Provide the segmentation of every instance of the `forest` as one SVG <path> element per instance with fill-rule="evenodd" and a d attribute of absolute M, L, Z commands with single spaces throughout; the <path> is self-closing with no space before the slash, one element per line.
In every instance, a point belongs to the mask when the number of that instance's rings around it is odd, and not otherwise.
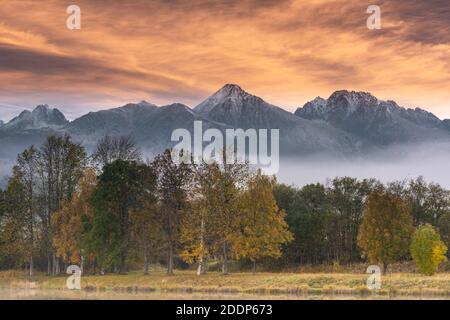
<path fill-rule="evenodd" d="M 93 153 L 88 155 L 83 146 L 66 136 L 49 136 L 43 145 L 30 147 L 19 154 L 5 190 L 0 190 L 0 270 L 22 269 L 31 277 L 36 271 L 54 275 L 64 273 L 68 265 L 79 265 L 84 274 L 121 274 L 140 269 L 147 275 L 151 264 L 165 265 L 168 275 L 173 274 L 176 269 L 191 269 L 199 275 L 207 272 L 208 266 L 215 265 L 225 274 L 230 273 L 230 263 L 243 270 L 286 271 L 301 265 L 348 264 L 366 262 L 382 265 L 385 273 L 391 263 L 413 260 L 419 272 L 433 275 L 447 258 L 450 241 L 450 192 L 437 184 L 427 182 L 420 178 L 383 184 L 375 179 L 360 180 L 349 177 L 339 177 L 322 184 L 314 184 L 298 187 L 278 183 L 274 176 L 269 176 L 242 163 L 225 164 L 211 163 L 190 164 L 174 161 L 173 150 L 168 150 L 150 160 L 145 160 L 131 138 L 105 136 L 99 141 Z"/>

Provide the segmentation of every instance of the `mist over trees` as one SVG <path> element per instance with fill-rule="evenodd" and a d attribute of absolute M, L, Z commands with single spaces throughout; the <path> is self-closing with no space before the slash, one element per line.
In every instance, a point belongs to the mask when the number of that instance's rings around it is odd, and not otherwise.
<path fill-rule="evenodd" d="M 53 215 L 60 210 L 64 201 L 69 201 L 81 176 L 86 163 L 86 153 L 81 145 L 73 142 L 69 136 L 50 136 L 44 144 L 38 149 L 32 146 L 17 156 L 17 161 L 5 192 L 1 225 L 3 230 L 1 234 L 2 242 L 7 243 L 14 241 L 17 248 L 13 248 L 12 256 L 26 264 L 32 276 L 35 263 L 35 257 L 38 256 L 42 264 L 46 265 L 47 273 L 56 274 L 60 272 L 61 260 L 57 255 L 53 242 L 55 234 L 55 225 L 51 223 Z"/>
<path fill-rule="evenodd" d="M 387 266 L 395 261 L 423 261 L 428 251 L 420 250 L 420 239 L 434 239 L 432 243 L 440 255 L 431 269 L 437 268 L 450 241 L 450 192 L 437 184 L 425 182 L 423 178 L 383 184 L 375 179 L 360 180 L 348 177 L 335 178 L 325 185 L 310 184 L 300 188 L 278 183 L 275 178 L 253 170 L 246 164 L 229 164 L 207 163 L 193 164 L 177 163 L 170 149 L 146 163 L 130 137 L 103 137 L 92 155 L 88 156 L 83 147 L 68 136 L 50 136 L 41 147 L 32 146 L 19 154 L 6 188 L 0 192 L 0 269 L 22 268 L 32 277 L 36 270 L 53 276 L 63 272 L 68 265 L 78 264 L 85 273 L 123 273 L 140 268 L 146 274 L 150 272 L 150 265 L 155 263 L 166 264 L 167 274 L 173 274 L 176 268 L 196 267 L 198 276 L 208 271 L 208 265 L 217 265 L 225 275 L 230 272 L 230 261 L 249 271 L 291 269 L 301 265 L 348 264 L 366 261 Z M 427 237 L 416 233 L 416 244 L 411 246 L 414 231 L 424 225 L 430 226 L 435 233 Z"/>

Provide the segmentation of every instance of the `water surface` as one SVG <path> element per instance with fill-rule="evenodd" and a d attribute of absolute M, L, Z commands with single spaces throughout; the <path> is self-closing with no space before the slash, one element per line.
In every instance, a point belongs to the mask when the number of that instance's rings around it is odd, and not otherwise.
<path fill-rule="evenodd" d="M 224 300 L 302 300 L 375 300 L 398 299 L 427 300 L 429 299 L 450 300 L 449 296 L 445 297 L 439 296 L 400 296 L 392 297 L 376 295 L 349 295 L 345 294 L 325 295 L 286 295 L 244 294 L 202 293 L 172 292 L 139 292 L 95 291 L 75 290 L 33 289 L 0 288 L 0 300 Z"/>

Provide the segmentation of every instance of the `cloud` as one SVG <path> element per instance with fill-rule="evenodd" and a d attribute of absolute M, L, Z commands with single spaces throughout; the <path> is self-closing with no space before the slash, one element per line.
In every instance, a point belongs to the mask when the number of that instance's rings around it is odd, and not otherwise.
<path fill-rule="evenodd" d="M 230 0 L 208 1 L 204 0 L 184 1 L 179 0 L 131 1 L 80 0 L 76 3 L 81 7 L 82 29 L 71 31 L 66 28 L 66 3 L 54 0 L 32 1 L 6 1 L 0 8 L 0 103 L 29 106 L 39 103 L 59 103 L 61 108 L 77 114 L 85 111 L 144 99 L 161 105 L 176 101 L 193 106 L 225 83 L 234 82 L 273 103 L 291 110 L 317 95 L 328 96 L 335 90 L 342 89 L 369 91 L 383 99 L 390 99 L 431 110 L 443 117 L 450 117 L 450 30 L 448 1 L 375 1 L 382 9 L 382 30 L 370 30 L 366 29 L 366 1 Z M 0 117 L 4 114 L 11 111 L 0 110 Z"/>

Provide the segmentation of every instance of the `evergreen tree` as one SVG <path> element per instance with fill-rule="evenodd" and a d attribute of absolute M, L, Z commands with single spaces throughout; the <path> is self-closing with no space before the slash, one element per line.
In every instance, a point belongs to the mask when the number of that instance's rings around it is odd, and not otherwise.
<path fill-rule="evenodd" d="M 162 234 L 159 212 L 159 207 L 157 201 L 156 185 L 157 181 L 156 173 L 153 167 L 145 166 L 142 175 L 142 186 L 143 190 L 139 193 L 138 206 L 134 209 L 131 212 L 130 218 L 132 223 L 132 236 L 137 245 L 137 250 L 142 253 L 143 261 L 143 271 L 145 275 L 149 273 L 149 258 L 152 249 L 156 251 L 156 246 L 161 244 Z"/>
<path fill-rule="evenodd" d="M 135 162 L 117 160 L 104 167 L 103 172 L 99 177 L 91 199 L 91 204 L 94 212 L 90 239 L 92 242 L 92 247 L 103 267 L 114 267 L 118 265 L 118 269 L 119 273 L 126 273 L 126 263 L 131 244 L 132 228 L 132 221 L 130 216 L 130 212 L 139 207 L 139 200 L 143 191 L 143 180 L 146 165 L 140 165 Z"/>

